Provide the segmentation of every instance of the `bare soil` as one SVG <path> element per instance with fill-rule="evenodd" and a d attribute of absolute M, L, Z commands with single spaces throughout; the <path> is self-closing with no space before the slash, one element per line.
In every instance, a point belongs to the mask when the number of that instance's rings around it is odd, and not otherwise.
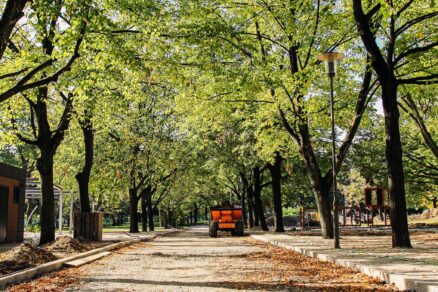
<path fill-rule="evenodd" d="M 3 275 L 18 271 L 33 266 L 49 262 L 57 259 L 57 257 L 50 252 L 42 248 L 33 245 L 28 243 L 24 243 L 6 252 L 1 254 L 0 263 L 0 275 Z"/>
<path fill-rule="evenodd" d="M 24 243 L 6 252 L 0 254 L 0 276 L 16 272 L 45 263 L 77 254 L 114 243 L 113 241 L 93 242 L 81 242 L 68 236 L 59 236 L 55 242 L 40 247 L 28 243 Z"/>
<path fill-rule="evenodd" d="M 234 290 L 255 291 L 394 291 L 395 287 L 352 270 L 303 256 L 297 253 L 257 242 L 247 237 L 232 237 L 222 234 L 216 239 L 208 238 L 207 228 L 196 228 L 188 231 L 158 238 L 154 242 L 137 244 L 120 250 L 107 257 L 76 269 L 68 269 L 50 274 L 35 281 L 9 288 L 9 291 L 40 291 L 43 286 L 45 291 L 104 291 L 230 291 Z"/>

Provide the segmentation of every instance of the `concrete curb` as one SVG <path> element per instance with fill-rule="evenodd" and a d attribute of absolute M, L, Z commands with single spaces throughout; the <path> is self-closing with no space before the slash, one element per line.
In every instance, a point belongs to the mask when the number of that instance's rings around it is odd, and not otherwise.
<path fill-rule="evenodd" d="M 32 279 L 37 276 L 57 270 L 61 268 L 65 262 L 76 260 L 106 251 L 110 251 L 121 248 L 140 242 L 144 242 L 151 241 L 160 236 L 178 232 L 178 230 L 174 231 L 171 231 L 167 233 L 157 235 L 155 234 L 150 237 L 141 239 L 142 238 L 137 238 L 124 241 L 116 243 L 96 249 L 72 256 L 43 264 L 35 267 L 30 268 L 11 274 L 5 276 L 0 278 L 0 289 L 3 289 L 6 285 L 13 284 L 21 283 Z"/>
<path fill-rule="evenodd" d="M 379 278 L 383 280 L 387 283 L 393 283 L 399 290 L 408 290 L 422 292 L 438 292 L 438 283 L 435 281 L 428 281 L 427 279 L 411 278 L 408 275 L 392 273 L 378 268 L 361 263 L 359 260 L 336 258 L 331 255 L 322 252 L 301 248 L 282 242 L 267 238 L 262 235 L 249 235 L 254 239 L 264 242 L 286 249 L 292 250 L 300 253 L 306 256 L 336 264 L 348 268 L 350 268 L 373 277 Z"/>

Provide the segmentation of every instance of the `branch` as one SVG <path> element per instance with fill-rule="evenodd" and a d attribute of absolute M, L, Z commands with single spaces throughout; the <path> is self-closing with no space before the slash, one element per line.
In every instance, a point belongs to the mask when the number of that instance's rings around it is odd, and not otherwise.
<path fill-rule="evenodd" d="M 177 168 L 175 168 L 167 175 L 162 177 L 155 182 L 155 186 L 156 185 L 165 181 L 175 174 L 177 170 Z"/>
<path fill-rule="evenodd" d="M 362 118 L 366 108 L 367 104 L 371 97 L 374 92 L 368 96 L 369 91 L 372 86 L 371 85 L 372 71 L 369 64 L 369 59 L 367 59 L 364 77 L 363 76 L 362 86 L 357 98 L 355 109 L 355 115 L 349 130 L 346 135 L 340 148 L 336 158 L 336 163 L 335 168 L 337 173 L 338 172 L 344 160 L 351 145 L 359 127 Z M 330 169 L 328 173 L 330 173 L 334 170 Z M 377 82 L 375 81 L 373 85 Z"/>
<path fill-rule="evenodd" d="M 402 59 L 412 54 L 423 52 L 427 51 L 437 46 L 438 46 L 438 41 L 437 41 L 435 42 L 434 42 L 425 46 L 415 48 L 407 50 L 399 55 L 397 57 L 394 61 L 394 64 L 396 64 Z"/>
<path fill-rule="evenodd" d="M 67 98 L 62 92 L 60 93 L 67 102 L 65 106 L 57 128 L 54 132 L 53 138 L 52 139 L 52 143 L 53 149 L 55 149 L 59 146 L 62 141 L 64 137 L 64 133 L 67 129 L 70 123 L 71 117 L 71 113 L 73 106 L 73 102 L 72 100 L 73 94 L 70 93 Z"/>
<path fill-rule="evenodd" d="M 71 70 L 71 67 L 74 61 L 80 56 L 79 51 L 80 46 L 83 40 L 84 35 L 82 34 L 80 38 L 76 42 L 73 54 L 65 66 L 60 69 L 51 76 L 31 83 L 25 84 L 28 81 L 37 73 L 43 69 L 53 64 L 54 60 L 50 59 L 46 61 L 31 71 L 22 79 L 14 86 L 8 90 L 0 94 L 0 103 L 4 101 L 18 93 L 34 88 L 41 86 L 46 85 L 52 82 L 56 82 L 61 74 L 67 71 Z"/>
<path fill-rule="evenodd" d="M 25 143 L 31 145 L 37 145 L 39 144 L 37 140 L 32 140 L 23 136 L 19 133 L 16 133 L 16 135 L 19 139 L 20 140 Z"/>
<path fill-rule="evenodd" d="M 363 43 L 368 53 L 371 57 L 372 64 L 374 69 L 380 80 L 384 80 L 389 74 L 388 70 L 389 70 L 386 62 L 375 40 L 374 34 L 371 30 L 371 25 L 368 17 L 369 13 L 366 15 L 364 14 L 362 6 L 362 0 L 353 0 L 353 6 L 354 16 L 359 33 L 361 37 Z"/>
<path fill-rule="evenodd" d="M 278 109 L 281 120 L 288 133 L 294 138 L 299 145 L 301 145 L 301 141 L 300 138 L 293 128 L 290 125 L 286 118 L 284 113 L 280 107 L 279 109 Z"/>
<path fill-rule="evenodd" d="M 375 5 L 366 15 L 366 16 L 368 19 L 369 20 L 371 19 L 373 15 L 379 11 L 381 7 L 381 4 L 379 3 Z"/>
<path fill-rule="evenodd" d="M 416 0 L 410 0 L 395 14 L 398 16 L 400 16 L 409 6 L 410 8 L 410 5 Z"/>
<path fill-rule="evenodd" d="M 398 84 L 434 84 L 438 83 L 438 73 L 436 74 L 432 74 L 430 75 L 417 77 L 405 79 L 400 79 L 398 80 Z"/>
<path fill-rule="evenodd" d="M 315 24 L 314 29 L 312 35 L 312 37 L 307 54 L 304 64 L 301 68 L 305 68 L 307 65 L 311 55 L 312 49 L 316 36 L 317 30 L 319 25 L 320 11 L 320 0 L 318 0 L 317 3 L 317 10 Z"/>
<path fill-rule="evenodd" d="M 267 186 L 272 184 L 272 181 L 268 181 L 270 182 L 267 182 L 261 185 L 260 188 L 261 189 L 262 189 Z"/>
<path fill-rule="evenodd" d="M 438 13 L 436 10 L 435 12 L 429 13 L 413 19 L 409 21 L 408 21 L 395 31 L 395 35 L 397 36 L 404 32 L 404 31 L 408 29 L 414 25 L 418 23 L 428 19 L 434 17 L 438 15 Z"/>
<path fill-rule="evenodd" d="M 16 76 L 28 70 L 30 68 L 26 68 L 22 69 L 18 71 L 5 74 L 0 76 L 0 80 L 15 76 Z"/>
<path fill-rule="evenodd" d="M 399 106 L 412 118 L 419 128 L 425 142 L 428 147 L 432 152 L 438 160 L 438 147 L 437 143 L 436 143 L 428 130 L 420 113 L 414 101 L 410 95 L 407 95 L 400 98 L 403 100 L 406 105 L 412 111 L 408 111 L 403 105 L 399 103 Z"/>
<path fill-rule="evenodd" d="M 4 8 L 0 22 L 0 59 L 2 59 L 4 53 L 11 35 L 12 31 L 16 24 L 24 15 L 23 11 L 25 7 L 28 0 L 8 0 Z"/>

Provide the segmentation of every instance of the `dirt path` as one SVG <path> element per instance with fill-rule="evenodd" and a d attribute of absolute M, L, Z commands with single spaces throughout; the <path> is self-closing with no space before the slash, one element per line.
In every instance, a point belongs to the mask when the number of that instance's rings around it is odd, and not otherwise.
<path fill-rule="evenodd" d="M 36 290 L 43 287 L 50 288 L 54 291 L 221 291 L 240 289 L 254 291 L 297 291 L 320 290 L 346 291 L 367 289 L 378 290 L 388 290 L 393 288 L 359 273 L 304 257 L 296 253 L 258 243 L 248 237 L 240 238 L 221 235 L 216 239 L 208 238 L 206 228 L 198 227 L 190 230 L 159 238 L 150 243 L 141 243 L 121 250 L 108 257 L 77 269 L 69 269 L 41 278 L 27 286 L 18 286 L 11 289 L 13 291 Z M 58 282 L 64 284 L 56 286 Z"/>

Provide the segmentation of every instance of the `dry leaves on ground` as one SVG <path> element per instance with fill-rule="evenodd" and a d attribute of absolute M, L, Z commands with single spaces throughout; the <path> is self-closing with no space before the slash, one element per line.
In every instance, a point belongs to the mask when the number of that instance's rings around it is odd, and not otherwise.
<path fill-rule="evenodd" d="M 248 274 L 252 281 L 260 283 L 276 282 L 278 285 L 315 290 L 336 291 L 393 291 L 398 289 L 393 285 L 388 285 L 379 279 L 373 278 L 361 273 L 337 265 L 307 257 L 293 251 L 271 246 L 266 244 L 251 240 L 252 244 L 261 246 L 265 249 L 265 253 L 259 253 L 252 255 L 252 259 L 256 261 L 263 261 L 270 260 L 273 265 L 271 270 L 256 274 Z"/>
<path fill-rule="evenodd" d="M 10 292 L 25 292 L 32 291 L 37 292 L 41 291 L 48 292 L 57 292 L 63 291 L 69 286 L 78 281 L 78 277 L 77 276 L 78 272 L 78 268 L 71 268 L 59 271 L 50 273 L 42 277 L 32 281 L 10 287 L 5 291 Z"/>

